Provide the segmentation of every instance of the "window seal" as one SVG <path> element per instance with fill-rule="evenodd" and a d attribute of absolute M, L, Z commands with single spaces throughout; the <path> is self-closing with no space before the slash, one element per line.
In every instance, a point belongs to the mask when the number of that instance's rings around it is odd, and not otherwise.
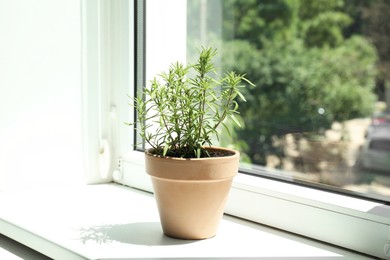
<path fill-rule="evenodd" d="M 322 191 L 330 191 L 330 192 L 348 196 L 355 198 L 367 200 L 374 202 L 380 203 L 386 205 L 390 205 L 390 202 L 384 200 L 369 194 L 361 194 L 361 193 L 335 186 L 312 182 L 301 179 L 297 179 L 290 176 L 282 175 L 275 175 L 272 170 L 268 171 L 269 170 L 253 171 L 249 170 L 240 168 L 239 171 L 240 173 L 252 176 L 257 177 L 278 181 L 286 183 L 292 183 L 292 184 L 304 187 L 308 187 Z"/>

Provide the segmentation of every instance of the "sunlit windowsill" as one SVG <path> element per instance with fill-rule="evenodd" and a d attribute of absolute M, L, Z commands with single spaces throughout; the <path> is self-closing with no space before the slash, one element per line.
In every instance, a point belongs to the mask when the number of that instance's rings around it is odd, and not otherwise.
<path fill-rule="evenodd" d="M 243 174 L 238 174 L 235 178 L 225 212 L 231 215 L 273 227 L 335 245 L 382 258 L 389 259 L 390 235 L 389 231 L 390 211 L 389 205 L 364 199 L 313 188 L 292 183 Z M 123 164 L 122 174 L 118 175 L 117 181 L 121 183 L 148 191 L 152 190 L 151 183 L 145 172 L 144 153 L 134 151 L 127 154 L 123 157 Z"/>
<path fill-rule="evenodd" d="M 246 221 L 229 216 L 224 216 L 217 236 L 210 239 L 195 241 L 178 240 L 164 236 L 161 229 L 153 196 L 151 194 L 115 184 L 101 184 L 103 185 L 53 187 L 36 190 L 29 190 L 14 192 L 3 192 L 0 197 L 1 210 L 0 215 L 0 229 L 1 233 L 44 254 L 56 259 L 115 259 L 148 258 L 204 258 L 236 258 L 241 257 L 274 258 L 299 258 L 304 257 L 333 259 L 342 257 L 348 259 L 366 259 L 362 255 L 265 226 Z"/>

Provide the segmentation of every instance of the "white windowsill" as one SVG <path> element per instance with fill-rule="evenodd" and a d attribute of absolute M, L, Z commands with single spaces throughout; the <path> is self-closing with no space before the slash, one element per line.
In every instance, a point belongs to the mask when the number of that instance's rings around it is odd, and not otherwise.
<path fill-rule="evenodd" d="M 234 180 L 228 203 L 225 212 L 231 215 L 283 230 L 366 254 L 381 258 L 390 259 L 390 217 L 390 206 L 380 203 L 352 197 L 293 184 L 243 174 L 239 174 Z M 123 156 L 122 171 L 115 180 L 120 183 L 148 191 L 152 190 L 150 180 L 145 172 L 144 159 L 144 153 L 134 151 Z"/>
<path fill-rule="evenodd" d="M 309 257 L 318 258 L 370 259 L 356 253 L 288 233 L 265 226 L 242 220 L 229 216 L 224 216 L 217 236 L 208 240 L 194 241 L 178 240 L 164 236 L 161 229 L 153 196 L 147 193 L 115 184 L 103 184 L 86 186 L 54 187 L 37 190 L 29 190 L 14 192 L 2 192 L 0 198 L 0 233 L 5 235 L 55 259 L 121 259 L 144 258 L 227 258 L 248 257 L 280 259 Z"/>

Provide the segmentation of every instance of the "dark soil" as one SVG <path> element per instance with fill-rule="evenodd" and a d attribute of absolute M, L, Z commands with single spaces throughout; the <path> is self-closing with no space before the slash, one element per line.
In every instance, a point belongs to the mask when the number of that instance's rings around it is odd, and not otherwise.
<path fill-rule="evenodd" d="M 204 148 L 206 149 L 202 149 L 200 158 L 219 157 L 225 157 L 234 155 L 234 152 L 232 152 L 224 150 L 219 150 Z M 191 151 L 183 149 L 179 150 L 169 151 L 166 155 L 166 157 L 187 158 L 197 158 L 195 154 L 191 149 Z M 149 152 L 154 155 L 158 156 L 162 156 L 164 150 L 160 149 L 156 150 L 157 149 L 154 150 L 150 150 Z"/>
<path fill-rule="evenodd" d="M 216 151 L 210 151 L 208 152 L 210 156 L 206 156 L 209 157 L 220 157 L 233 156 L 234 154 L 233 152 L 218 150 L 214 150 Z"/>

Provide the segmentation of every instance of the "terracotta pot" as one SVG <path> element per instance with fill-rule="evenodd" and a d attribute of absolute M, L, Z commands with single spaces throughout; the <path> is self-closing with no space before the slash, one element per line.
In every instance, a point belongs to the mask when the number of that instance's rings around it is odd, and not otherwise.
<path fill-rule="evenodd" d="M 203 239 L 212 237 L 216 235 L 220 220 L 221 220 L 233 178 L 238 173 L 239 152 L 228 149 L 216 147 L 208 148 L 209 150 L 228 150 L 234 154 L 230 156 L 193 159 L 174 158 L 155 156 L 146 151 L 146 171 L 151 177 L 163 231 L 167 236 L 184 239 Z"/>

